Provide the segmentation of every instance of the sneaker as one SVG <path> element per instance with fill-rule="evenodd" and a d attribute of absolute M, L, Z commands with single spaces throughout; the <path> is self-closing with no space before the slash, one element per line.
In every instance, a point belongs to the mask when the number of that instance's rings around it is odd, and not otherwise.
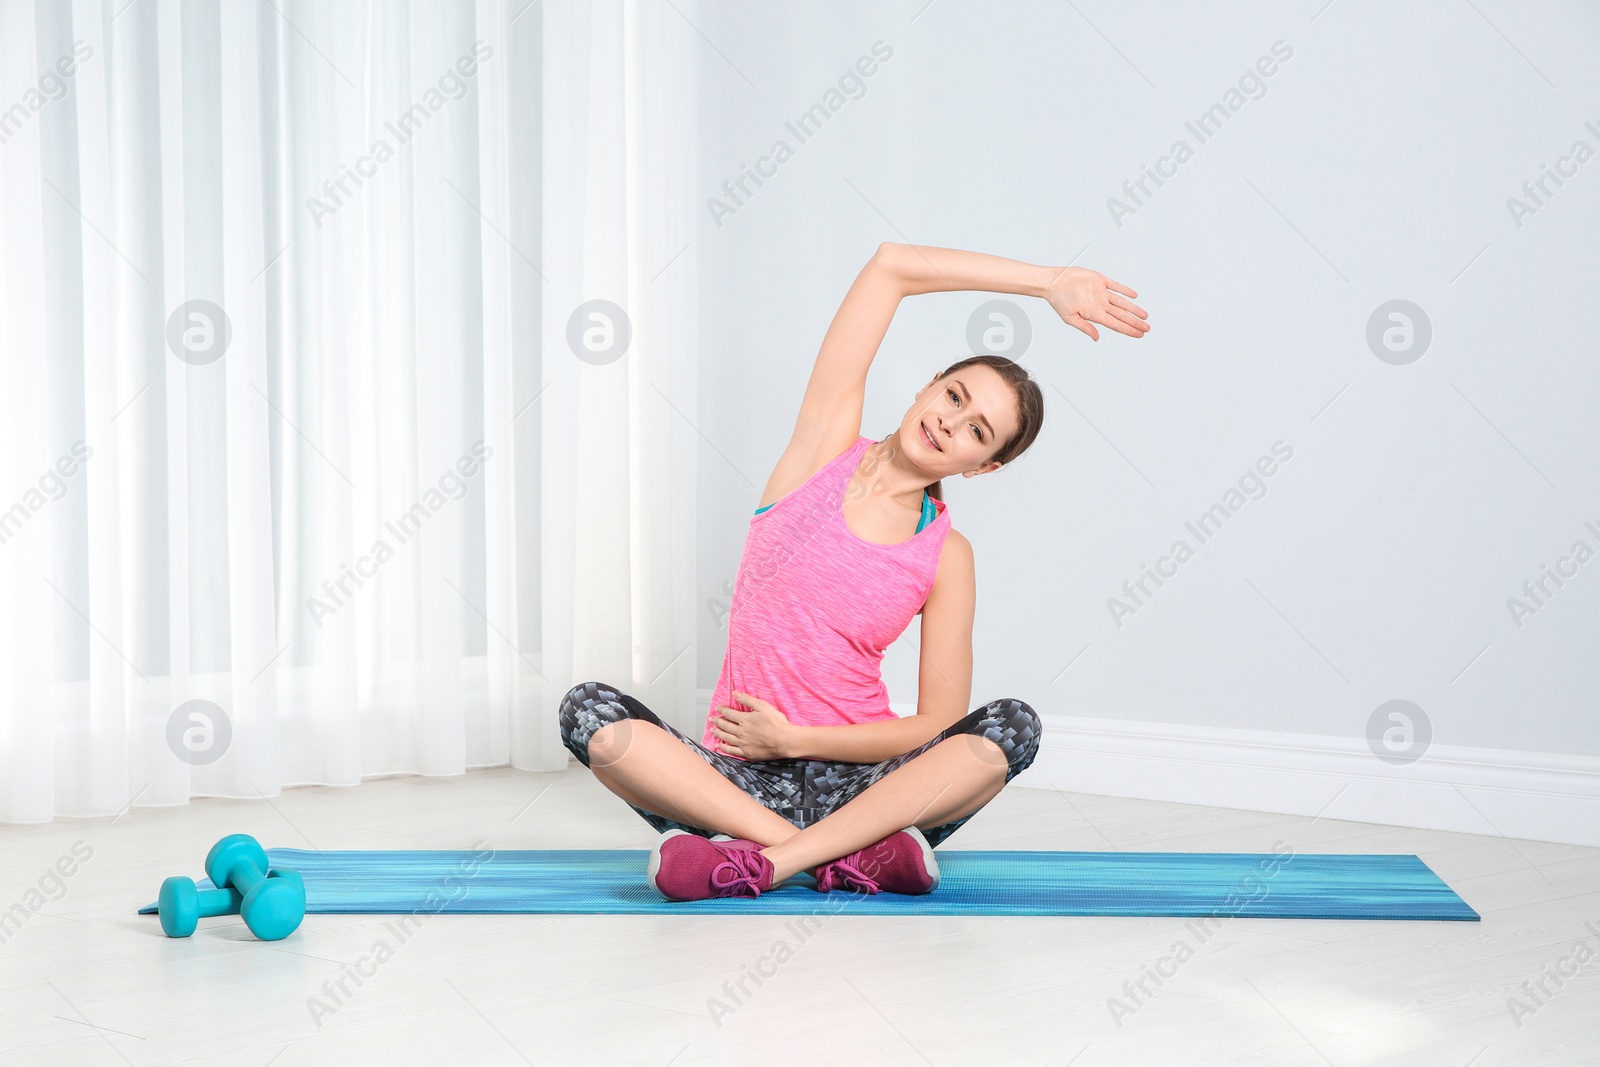
<path fill-rule="evenodd" d="M 726 842 L 715 842 L 683 830 L 671 829 L 662 835 L 652 850 L 647 873 L 651 885 L 667 899 L 681 901 L 733 896 L 756 897 L 772 888 L 774 864 L 758 851 L 733 846 Z"/>
<path fill-rule="evenodd" d="M 885 891 L 902 894 L 917 895 L 932 892 L 939 883 L 940 873 L 932 848 L 920 830 L 914 826 L 898 832 L 873 845 L 822 865 L 816 869 L 816 889 L 822 893 L 841 888 L 869 894 Z"/>
<path fill-rule="evenodd" d="M 725 834 L 718 834 L 711 837 L 711 841 L 724 844 L 728 847 L 747 850 L 758 850 L 765 847 L 758 842 L 749 839 L 735 838 Z M 819 872 L 821 864 L 816 867 L 808 869 L 804 872 L 815 878 Z"/>

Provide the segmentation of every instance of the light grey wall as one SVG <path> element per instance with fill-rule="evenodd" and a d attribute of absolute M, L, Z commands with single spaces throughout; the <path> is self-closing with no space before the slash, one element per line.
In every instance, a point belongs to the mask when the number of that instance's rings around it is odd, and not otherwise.
<path fill-rule="evenodd" d="M 1600 553 L 1596 223 L 1600 220 L 1599 6 L 1580 4 L 1303 2 L 1212 5 L 910 2 L 901 4 L 699 5 L 703 201 L 784 139 L 795 154 L 728 216 L 701 210 L 702 463 L 699 589 L 713 603 L 735 572 L 749 516 L 789 433 L 822 334 L 855 273 L 883 239 L 974 249 L 1039 263 L 1082 262 L 1134 287 L 1154 326 L 1141 341 L 1103 330 L 1098 345 L 1063 324 L 1042 301 L 1017 297 L 1034 336 L 1021 360 L 1042 383 L 1048 408 L 1042 437 L 1012 470 L 945 484 L 954 523 L 976 546 L 979 586 L 973 703 L 1016 695 L 1046 713 L 1363 737 L 1378 706 L 1398 698 L 1420 706 L 1436 743 L 1600 755 L 1600 558 L 1590 558 L 1536 603 L 1522 589 L 1582 544 Z M 967 320 L 986 294 L 952 292 L 903 302 L 872 372 L 863 433 L 887 433 L 927 376 L 967 353 Z M 881 40 L 894 51 L 806 144 L 785 128 Z M 1380 359 L 1368 321 L 1392 300 L 1412 301 L 1432 328 L 1427 348 Z M 1196 553 L 1119 624 L 1107 604 L 1182 539 Z M 1275 444 L 1293 454 L 1232 500 L 1238 508 L 1206 544 L 1184 525 L 1226 496 Z M 916 702 L 915 624 L 885 661 L 893 701 Z M 700 684 L 715 684 L 727 637 L 710 603 L 700 625 Z M 1138 199 L 1122 189 L 1182 140 L 1193 154 Z M 1204 143 L 1186 126 L 1241 85 L 1236 112 Z M 1532 199 L 1522 185 L 1559 166 L 1570 174 Z M 1512 596 L 1536 610 L 1513 619 Z"/>

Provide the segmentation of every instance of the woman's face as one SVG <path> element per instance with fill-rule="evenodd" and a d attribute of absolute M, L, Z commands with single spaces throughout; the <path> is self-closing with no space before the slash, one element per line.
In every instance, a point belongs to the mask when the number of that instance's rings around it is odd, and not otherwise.
<path fill-rule="evenodd" d="M 990 366 L 979 364 L 963 367 L 933 380 L 920 390 L 897 432 L 906 455 L 934 479 L 970 471 L 981 474 L 999 467 L 989 459 L 1020 428 L 1015 394 L 1003 377 Z"/>

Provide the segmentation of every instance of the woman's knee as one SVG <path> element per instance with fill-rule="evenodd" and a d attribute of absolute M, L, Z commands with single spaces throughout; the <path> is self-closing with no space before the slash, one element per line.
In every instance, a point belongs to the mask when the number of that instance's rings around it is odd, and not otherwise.
<path fill-rule="evenodd" d="M 591 766 L 591 748 L 596 756 L 603 749 L 615 749 L 618 732 L 607 727 L 632 720 L 632 712 L 621 699 L 618 691 L 600 682 L 586 682 L 573 687 L 562 698 L 558 715 L 561 740 L 566 748 L 586 766 Z"/>
<path fill-rule="evenodd" d="M 653 723 L 636 717 L 624 717 L 604 724 L 590 734 L 587 752 L 591 769 L 604 769 L 615 765 L 630 751 L 639 737 L 650 737 L 649 730 L 664 735 L 664 731 Z M 643 735 L 638 731 L 647 731 Z"/>
<path fill-rule="evenodd" d="M 946 746 L 953 746 L 970 754 L 975 761 L 989 769 L 999 771 L 1008 769 L 1008 758 L 1001 746 L 980 732 L 972 731 L 949 737 L 942 744 Z"/>
<path fill-rule="evenodd" d="M 972 734 L 988 741 L 1001 753 L 1008 767 L 1007 780 L 1031 765 L 1037 753 L 1042 734 L 1042 724 L 1036 711 L 1024 701 L 1012 698 L 1004 698 L 990 703 Z"/>

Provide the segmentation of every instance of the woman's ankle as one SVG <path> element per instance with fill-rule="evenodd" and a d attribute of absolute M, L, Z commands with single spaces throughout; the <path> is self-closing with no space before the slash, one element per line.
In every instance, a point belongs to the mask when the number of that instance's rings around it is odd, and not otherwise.
<path fill-rule="evenodd" d="M 766 846 L 758 850 L 769 862 L 773 863 L 776 875 L 774 885 L 799 873 L 813 874 L 815 867 L 807 868 L 794 868 L 785 855 L 781 846 Z"/>

